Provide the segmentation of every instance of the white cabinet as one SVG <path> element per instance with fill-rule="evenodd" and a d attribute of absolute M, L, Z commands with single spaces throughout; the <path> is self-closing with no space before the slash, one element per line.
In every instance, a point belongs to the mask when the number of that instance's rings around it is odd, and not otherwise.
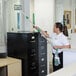
<path fill-rule="evenodd" d="M 71 64 L 76 62 L 76 50 L 74 49 L 65 49 L 63 52 L 63 67 L 64 67 Z"/>

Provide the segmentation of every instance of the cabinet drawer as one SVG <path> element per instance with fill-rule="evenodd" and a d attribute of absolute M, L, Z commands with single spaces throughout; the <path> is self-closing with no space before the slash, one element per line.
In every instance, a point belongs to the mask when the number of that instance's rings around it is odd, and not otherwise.
<path fill-rule="evenodd" d="M 45 67 L 40 67 L 42 68 L 38 68 L 40 69 L 39 72 L 39 76 L 46 76 L 47 74 L 47 68 Z"/>

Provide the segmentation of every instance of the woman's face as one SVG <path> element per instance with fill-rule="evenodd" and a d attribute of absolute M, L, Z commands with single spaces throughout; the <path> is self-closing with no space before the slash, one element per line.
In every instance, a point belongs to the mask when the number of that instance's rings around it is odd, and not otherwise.
<path fill-rule="evenodd" d="M 56 25 L 55 23 L 53 30 L 54 33 L 57 33 L 58 29 L 57 27 L 56 29 Z"/>

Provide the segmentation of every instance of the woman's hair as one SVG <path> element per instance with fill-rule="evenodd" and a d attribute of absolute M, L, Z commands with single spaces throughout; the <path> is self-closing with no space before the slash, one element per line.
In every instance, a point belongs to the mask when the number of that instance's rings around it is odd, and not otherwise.
<path fill-rule="evenodd" d="M 59 31 L 62 32 L 63 30 L 63 26 L 60 22 L 56 22 L 55 24 L 56 28 L 59 28 Z"/>
<path fill-rule="evenodd" d="M 63 34 L 67 36 L 68 36 L 68 33 L 67 26 L 63 26 Z"/>
<path fill-rule="evenodd" d="M 68 36 L 68 33 L 67 26 L 63 26 L 60 22 L 56 22 L 55 25 L 57 29 L 58 27 L 61 33 L 62 31 L 64 35 L 67 36 Z"/>

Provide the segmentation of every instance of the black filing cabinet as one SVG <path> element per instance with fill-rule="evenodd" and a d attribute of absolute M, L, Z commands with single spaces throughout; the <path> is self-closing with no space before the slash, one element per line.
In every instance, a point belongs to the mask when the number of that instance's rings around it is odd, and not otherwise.
<path fill-rule="evenodd" d="M 46 39 L 42 36 L 41 35 L 40 33 L 12 33 L 8 32 L 7 35 L 7 44 L 8 56 L 9 56 L 21 59 L 22 61 L 22 76 L 46 76 L 47 74 L 47 43 Z"/>

